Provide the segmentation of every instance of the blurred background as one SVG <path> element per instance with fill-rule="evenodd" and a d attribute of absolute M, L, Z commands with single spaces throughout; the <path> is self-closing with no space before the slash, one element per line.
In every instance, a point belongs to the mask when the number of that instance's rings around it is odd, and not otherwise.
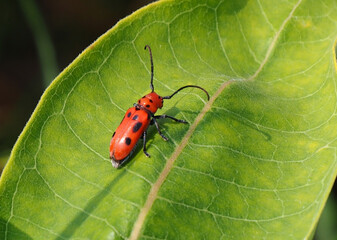
<path fill-rule="evenodd" d="M 88 46 L 100 36 L 112 27 L 120 20 L 139 8 L 153 1 L 149 0 L 98 0 L 94 1 L 86 0 L 59 0 L 55 1 L 45 0 L 1 0 L 0 5 L 0 174 L 8 159 L 12 147 L 33 111 L 45 89 L 56 76 L 67 66 Z M 329 198 L 317 228 L 315 238 L 324 240 L 337 239 L 337 189 L 336 184 Z"/>

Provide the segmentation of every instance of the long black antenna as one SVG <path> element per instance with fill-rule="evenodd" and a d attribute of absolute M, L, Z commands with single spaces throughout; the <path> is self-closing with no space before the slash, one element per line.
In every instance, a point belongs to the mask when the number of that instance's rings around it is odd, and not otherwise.
<path fill-rule="evenodd" d="M 149 50 L 151 65 L 151 78 L 150 87 L 152 91 L 153 92 L 154 92 L 153 79 L 153 70 L 154 72 L 153 62 L 151 49 L 149 45 L 145 45 L 144 49 L 146 50 L 147 49 Z"/>
<path fill-rule="evenodd" d="M 169 96 L 161 97 L 164 99 L 169 99 L 173 97 L 174 95 L 180 91 L 185 88 L 191 87 L 200 89 L 206 93 L 207 95 L 208 101 L 210 98 L 208 92 L 203 88 L 199 86 L 193 85 L 188 85 L 184 86 L 175 91 L 174 93 Z"/>

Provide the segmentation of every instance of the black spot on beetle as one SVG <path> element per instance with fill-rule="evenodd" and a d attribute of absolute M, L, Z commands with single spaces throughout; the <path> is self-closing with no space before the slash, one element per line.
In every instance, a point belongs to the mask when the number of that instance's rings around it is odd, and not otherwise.
<path fill-rule="evenodd" d="M 131 143 L 131 139 L 128 137 L 125 138 L 125 143 L 128 145 L 132 144 Z"/>
<path fill-rule="evenodd" d="M 131 116 L 131 112 L 130 111 L 127 115 L 127 117 L 130 117 Z"/>
<path fill-rule="evenodd" d="M 115 135 L 115 131 L 112 136 L 112 139 Z"/>
<path fill-rule="evenodd" d="M 141 97 L 144 98 L 145 98 L 145 96 Z"/>
<path fill-rule="evenodd" d="M 148 100 L 152 103 L 154 102 L 150 99 Z"/>
<path fill-rule="evenodd" d="M 140 100 L 138 100 L 138 103 L 140 103 Z"/>
<path fill-rule="evenodd" d="M 146 108 L 149 108 L 151 106 L 149 105 L 147 103 Z"/>
<path fill-rule="evenodd" d="M 137 122 L 133 127 L 133 131 L 134 133 L 138 131 L 142 125 L 142 123 L 141 122 Z"/>
<path fill-rule="evenodd" d="M 138 115 L 137 114 L 131 119 L 133 120 L 137 120 L 138 119 Z"/>

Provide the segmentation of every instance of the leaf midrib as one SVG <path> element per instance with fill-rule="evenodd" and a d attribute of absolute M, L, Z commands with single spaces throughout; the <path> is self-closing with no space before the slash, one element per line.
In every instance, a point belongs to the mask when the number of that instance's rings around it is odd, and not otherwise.
<path fill-rule="evenodd" d="M 138 239 L 146 217 L 158 195 L 159 190 L 164 181 L 170 172 L 172 168 L 175 161 L 181 153 L 188 143 L 189 140 L 199 123 L 204 117 L 206 113 L 210 110 L 213 104 L 218 97 L 229 84 L 234 82 L 234 80 L 229 80 L 221 85 L 219 88 L 204 107 L 190 127 L 180 144 L 175 150 L 164 166 L 163 170 L 159 176 L 157 180 L 153 185 L 151 189 L 144 205 L 140 212 L 131 232 L 129 239 L 134 240 Z M 285 28 L 286 24 L 289 22 L 297 8 L 301 4 L 302 0 L 298 0 L 298 1 L 285 19 L 276 33 L 270 45 L 267 50 L 265 57 L 261 63 L 259 67 L 253 75 L 245 81 L 252 81 L 257 78 L 260 73 L 270 57 L 282 32 Z"/>

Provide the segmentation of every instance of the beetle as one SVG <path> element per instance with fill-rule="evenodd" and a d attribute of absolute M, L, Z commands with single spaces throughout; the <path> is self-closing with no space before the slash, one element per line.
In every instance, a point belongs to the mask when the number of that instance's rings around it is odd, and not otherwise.
<path fill-rule="evenodd" d="M 157 119 L 168 118 L 180 123 L 187 123 L 187 121 L 178 119 L 174 117 L 165 114 L 163 115 L 154 115 L 158 109 L 163 108 L 163 99 L 170 99 L 181 90 L 187 88 L 196 88 L 200 89 L 206 93 L 208 99 L 209 101 L 209 94 L 204 88 L 194 85 L 187 85 L 180 88 L 170 95 L 162 97 L 154 91 L 153 78 L 153 71 L 154 69 L 151 49 L 149 45 L 145 45 L 145 50 L 148 49 L 150 57 L 151 67 L 151 79 L 150 84 L 151 92 L 140 99 L 132 107 L 127 110 L 125 115 L 120 124 L 112 136 L 110 144 L 110 157 L 113 167 L 118 168 L 127 161 L 134 151 L 141 137 L 143 140 L 143 151 L 146 156 L 150 157 L 146 150 L 146 139 L 148 126 L 153 124 L 155 125 L 160 136 L 167 142 L 168 138 L 162 134 L 158 124 Z"/>

